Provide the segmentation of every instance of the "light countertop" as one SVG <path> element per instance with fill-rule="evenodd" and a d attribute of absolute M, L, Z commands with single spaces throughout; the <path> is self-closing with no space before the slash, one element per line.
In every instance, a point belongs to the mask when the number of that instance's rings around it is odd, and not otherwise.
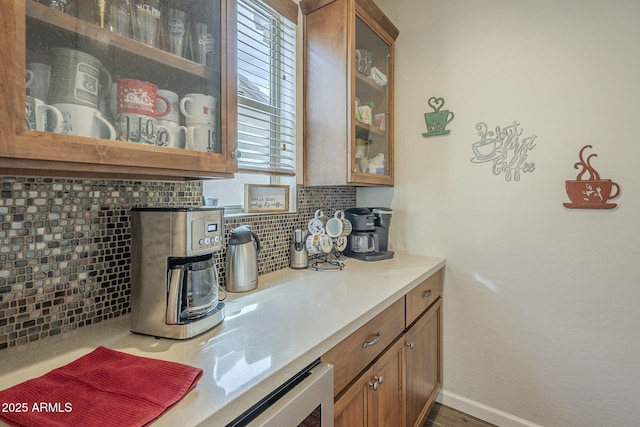
<path fill-rule="evenodd" d="M 229 293 L 226 301 L 224 322 L 210 331 L 185 341 L 156 338 L 130 333 L 130 315 L 105 321 L 21 346 L 0 351 L 0 388 L 4 389 L 29 379 L 37 377 L 74 360 L 101 346 L 136 355 L 177 362 L 202 368 L 205 373 L 194 390 L 153 424 L 158 426 L 193 425 L 224 426 L 278 386 L 308 365 L 425 279 L 446 265 L 442 258 L 397 254 L 392 260 L 366 262 L 348 258 L 342 271 L 293 270 L 288 268 L 259 277 L 258 289 L 247 293 Z"/>

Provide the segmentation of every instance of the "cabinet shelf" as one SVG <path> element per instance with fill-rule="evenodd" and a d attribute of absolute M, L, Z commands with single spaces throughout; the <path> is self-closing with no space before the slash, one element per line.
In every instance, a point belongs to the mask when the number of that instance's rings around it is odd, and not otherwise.
<path fill-rule="evenodd" d="M 356 127 L 357 127 L 375 134 L 380 135 L 386 135 L 385 131 L 375 126 L 364 123 L 354 119 L 355 121 Z"/>
<path fill-rule="evenodd" d="M 385 95 L 386 93 L 386 86 L 382 86 L 378 84 L 371 78 L 359 72 L 356 72 L 356 75 L 357 81 L 366 84 L 367 87 L 372 89 L 380 94 Z"/>
<path fill-rule="evenodd" d="M 132 39 L 99 27 L 93 24 L 53 9 L 45 5 L 40 4 L 33 0 L 26 0 L 26 16 L 36 23 L 55 28 L 59 31 L 73 35 L 73 37 L 80 36 L 107 46 L 141 57 L 189 74 L 210 80 L 216 78 L 216 70 L 156 48 L 151 47 Z"/>

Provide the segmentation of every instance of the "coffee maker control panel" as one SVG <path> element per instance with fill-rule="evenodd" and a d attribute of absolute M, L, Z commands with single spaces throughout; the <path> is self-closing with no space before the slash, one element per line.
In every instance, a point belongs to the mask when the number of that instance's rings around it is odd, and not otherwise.
<path fill-rule="evenodd" d="M 203 251 L 211 252 L 222 249 L 223 245 L 224 225 L 223 223 L 222 210 L 208 210 L 204 216 L 202 212 L 194 213 L 191 219 L 191 250 L 195 253 Z"/>

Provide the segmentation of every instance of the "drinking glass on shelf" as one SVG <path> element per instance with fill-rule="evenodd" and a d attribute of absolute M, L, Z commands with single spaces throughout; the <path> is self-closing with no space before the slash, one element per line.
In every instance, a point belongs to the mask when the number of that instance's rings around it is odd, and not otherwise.
<path fill-rule="evenodd" d="M 162 47 L 161 30 L 161 15 L 162 5 L 160 0 L 134 0 L 133 10 L 134 14 L 133 19 L 133 29 L 134 39 L 152 47 Z"/>

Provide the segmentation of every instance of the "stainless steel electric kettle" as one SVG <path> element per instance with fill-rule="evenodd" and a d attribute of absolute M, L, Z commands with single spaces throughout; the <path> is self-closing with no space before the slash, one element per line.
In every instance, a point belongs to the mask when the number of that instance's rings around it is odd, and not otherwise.
<path fill-rule="evenodd" d="M 226 256 L 226 289 L 230 292 L 244 292 L 252 290 L 256 288 L 258 284 L 258 255 L 260 251 L 260 241 L 258 237 L 251 229 L 249 225 L 241 225 L 231 231 L 229 243 Z"/>

